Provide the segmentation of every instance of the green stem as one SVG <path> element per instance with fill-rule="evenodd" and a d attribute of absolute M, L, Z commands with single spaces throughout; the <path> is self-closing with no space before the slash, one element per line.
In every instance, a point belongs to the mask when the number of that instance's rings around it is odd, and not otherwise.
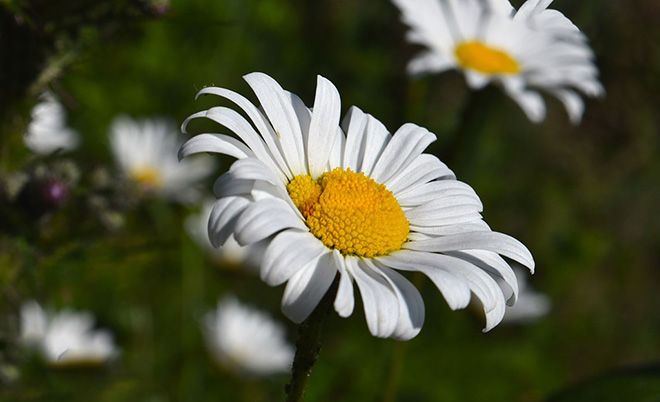
<path fill-rule="evenodd" d="M 318 358 L 321 347 L 321 333 L 323 322 L 331 310 L 338 286 L 338 280 L 336 279 L 312 313 L 299 327 L 299 336 L 296 346 L 296 351 L 292 367 L 291 381 L 285 386 L 286 398 L 286 402 L 299 402 L 303 401 L 303 396 L 306 384 L 315 363 Z"/>

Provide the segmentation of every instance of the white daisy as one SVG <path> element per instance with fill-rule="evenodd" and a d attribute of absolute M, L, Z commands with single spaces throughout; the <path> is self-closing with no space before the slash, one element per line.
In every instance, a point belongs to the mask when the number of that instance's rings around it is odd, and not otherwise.
<path fill-rule="evenodd" d="M 575 25 L 558 11 L 546 9 L 551 0 L 529 0 L 516 12 L 506 0 L 391 0 L 401 9 L 403 21 L 411 28 L 407 39 L 428 48 L 409 64 L 409 73 L 439 72 L 451 69 L 463 70 L 470 88 L 479 89 L 492 82 L 501 84 L 504 89 L 520 106 L 532 121 L 538 122 L 544 119 L 546 113 L 545 104 L 537 89 L 550 93 L 563 103 L 573 124 L 580 122 L 584 109 L 584 103 L 577 91 L 593 97 L 601 95 L 604 91 L 598 79 L 598 71 L 593 62 L 593 54 L 584 36 Z"/>
<path fill-rule="evenodd" d="M 64 107 L 60 104 L 52 93 L 48 92 L 41 95 L 41 100 L 32 110 L 31 115 L 31 119 L 24 137 L 24 143 L 32 152 L 43 155 L 47 155 L 59 150 L 69 151 L 75 149 L 79 143 L 79 138 L 77 133 L 66 125 L 66 113 Z"/>
<path fill-rule="evenodd" d="M 50 364 L 57 366 L 84 365 L 101 365 L 115 357 L 118 353 L 111 334 L 107 331 L 94 329 L 94 320 L 91 314 L 84 312 L 75 312 L 67 310 L 52 314 L 45 313 L 38 303 L 31 301 L 22 306 L 20 314 L 21 341 L 24 345 L 36 348 Z"/>
<path fill-rule="evenodd" d="M 239 106 L 251 122 L 235 111 L 225 107 L 215 107 L 192 115 L 183 124 L 184 131 L 191 120 L 204 117 L 225 126 L 241 140 L 222 134 L 200 134 L 184 144 L 180 152 L 181 157 L 201 152 L 214 152 L 230 155 L 238 159 L 215 184 L 216 202 L 209 221 L 211 243 L 221 246 L 232 234 L 242 246 L 265 240 L 269 242 L 261 267 L 261 278 L 273 287 L 287 282 L 282 303 L 284 313 L 295 322 L 301 322 L 312 312 L 338 274 L 340 279 L 334 306 L 341 317 L 351 316 L 354 306 L 353 281 L 361 293 L 368 327 L 375 336 L 410 339 L 420 331 L 424 317 L 424 307 L 420 294 L 411 283 L 395 270 L 423 272 L 434 282 L 454 310 L 467 307 L 472 291 L 482 302 L 487 317 L 486 330 L 493 328 L 502 318 L 505 308 L 505 298 L 495 279 L 504 279 L 513 292 L 512 303 L 517 295 L 516 278 L 509 265 L 500 255 L 513 259 L 530 268 L 535 266 L 531 254 L 520 242 L 506 235 L 491 231 L 481 217 L 481 201 L 469 186 L 456 180 L 454 174 L 436 156 L 421 153 L 437 137 L 425 129 L 408 122 L 393 135 L 376 119 L 355 107 L 351 108 L 340 128 L 340 97 L 333 84 L 321 76 L 318 80 L 313 112 L 295 95 L 281 88 L 276 81 L 261 72 L 244 76 L 261 103 L 261 110 L 239 94 L 223 88 L 206 88 L 199 92 L 224 97 Z"/>
<path fill-rule="evenodd" d="M 504 317 L 503 322 L 510 323 L 528 323 L 539 319 L 547 315 L 551 307 L 551 303 L 548 296 L 535 290 L 529 286 L 525 271 L 515 268 L 514 271 L 518 280 L 519 288 L 518 302 L 515 305 L 507 307 Z"/>
<path fill-rule="evenodd" d="M 263 248 L 258 245 L 242 246 L 237 243 L 233 236 L 229 237 L 223 246 L 217 247 L 213 246 L 209 239 L 209 220 L 214 203 L 214 200 L 206 200 L 203 204 L 201 211 L 188 217 L 185 222 L 185 227 L 190 237 L 216 261 L 220 263 L 228 264 L 234 266 L 243 266 L 251 270 L 255 270 L 259 267 L 263 253 Z"/>
<path fill-rule="evenodd" d="M 194 185 L 212 172 L 213 165 L 210 159 L 204 157 L 186 161 L 179 162 L 176 155 L 178 149 L 181 143 L 176 128 L 168 121 L 164 119 L 148 119 L 137 121 L 122 115 L 115 119 L 111 127 L 110 141 L 113 153 L 119 167 L 125 176 L 137 184 L 143 191 L 152 192 L 167 198 L 183 202 L 191 202 L 198 198 L 200 194 Z"/>
<path fill-rule="evenodd" d="M 293 347 L 287 343 L 284 329 L 281 324 L 274 321 L 266 314 L 248 307 L 241 304 L 233 297 L 227 297 L 219 302 L 216 310 L 207 313 L 204 322 L 204 332 L 209 348 L 218 362 L 231 370 L 244 374 L 255 376 L 264 376 L 288 371 L 291 367 L 294 354 Z"/>

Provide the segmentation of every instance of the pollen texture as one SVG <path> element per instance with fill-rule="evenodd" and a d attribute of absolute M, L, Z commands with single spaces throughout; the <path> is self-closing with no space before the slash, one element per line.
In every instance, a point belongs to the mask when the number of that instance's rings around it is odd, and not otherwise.
<path fill-rule="evenodd" d="M 468 41 L 459 44 L 455 49 L 455 54 L 460 65 L 465 68 L 474 70 L 481 73 L 490 75 L 497 74 L 506 74 L 510 75 L 519 73 L 521 69 L 519 63 L 510 55 L 505 51 L 491 47 L 479 41 Z"/>
<path fill-rule="evenodd" d="M 137 168 L 131 172 L 131 178 L 141 185 L 147 188 L 157 188 L 161 186 L 162 180 L 158 171 L 150 167 L 144 167 L 142 168 Z"/>
<path fill-rule="evenodd" d="M 383 184 L 379 184 L 362 173 L 338 168 L 324 174 L 316 181 L 310 176 L 296 176 L 287 186 L 289 195 L 306 220 L 307 225 L 312 233 L 328 247 L 336 249 L 345 255 L 355 255 L 369 258 L 388 254 L 401 248 L 409 233 L 409 224 L 404 213 L 393 194 Z"/>

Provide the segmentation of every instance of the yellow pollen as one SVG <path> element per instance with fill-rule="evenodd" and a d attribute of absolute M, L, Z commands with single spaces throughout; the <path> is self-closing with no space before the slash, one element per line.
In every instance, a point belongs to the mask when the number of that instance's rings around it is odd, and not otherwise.
<path fill-rule="evenodd" d="M 162 183 L 162 179 L 159 173 L 156 169 L 149 167 L 142 167 L 136 169 L 131 172 L 131 178 L 141 185 L 145 187 L 152 188 L 156 188 L 160 187 Z"/>
<path fill-rule="evenodd" d="M 467 41 L 459 44 L 455 49 L 455 54 L 460 65 L 464 68 L 471 69 L 484 74 L 506 74 L 510 75 L 519 73 L 521 68 L 518 62 L 507 52 L 487 45 L 479 41 Z"/>
<path fill-rule="evenodd" d="M 324 174 L 316 181 L 308 175 L 295 176 L 286 187 L 290 197 L 305 219 L 310 231 L 328 247 L 336 249 L 345 255 L 353 255 L 369 258 L 388 254 L 394 251 L 399 250 L 408 237 L 409 225 L 404 213 L 394 195 L 383 184 L 379 184 L 362 173 L 338 168 Z"/>

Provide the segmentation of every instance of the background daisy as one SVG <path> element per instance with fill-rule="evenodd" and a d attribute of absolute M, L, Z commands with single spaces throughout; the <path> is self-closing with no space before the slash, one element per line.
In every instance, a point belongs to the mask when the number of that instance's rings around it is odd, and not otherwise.
<path fill-rule="evenodd" d="M 80 142 L 78 134 L 66 125 L 66 112 L 64 108 L 52 93 L 46 91 L 40 98 L 40 100 L 32 110 L 31 115 L 31 119 L 23 139 L 26 146 L 33 152 L 41 155 L 45 155 L 53 153 L 59 150 L 66 151 L 70 151 L 76 148 Z"/>
<path fill-rule="evenodd" d="M 195 188 L 196 184 L 210 174 L 214 164 L 208 159 L 203 157 L 181 162 L 177 160 L 176 154 L 180 143 L 176 130 L 171 123 L 163 119 L 147 119 L 138 121 L 122 115 L 114 120 L 110 132 L 110 140 L 112 151 L 119 167 L 124 176 L 139 186 L 143 191 L 160 195 L 166 198 L 182 202 L 192 202 L 200 197 L 199 191 Z"/>
<path fill-rule="evenodd" d="M 269 316 L 262 312 L 243 305 L 233 297 L 226 297 L 218 302 L 217 309 L 208 313 L 204 320 L 204 332 L 208 346 L 216 360 L 229 369 L 241 374 L 252 376 L 266 376 L 289 371 L 293 357 L 294 352 L 292 347 L 286 340 L 284 329 L 282 325 L 272 320 Z"/>
<path fill-rule="evenodd" d="M 36 302 L 32 301 L 22 305 L 20 316 L 20 339 L 23 344 L 37 349 L 48 363 L 55 366 L 87 366 L 102 365 L 117 356 L 118 352 L 110 332 L 103 330 L 94 329 L 94 320 L 91 314 L 86 312 L 75 312 L 67 310 L 55 313 L 47 313 Z"/>
<path fill-rule="evenodd" d="M 401 10 L 403 22 L 410 27 L 407 37 L 409 41 L 424 46 L 425 50 L 410 62 L 407 70 L 412 74 L 439 72 L 454 69 L 464 72 L 468 85 L 473 89 L 480 89 L 492 82 L 499 84 L 525 112 L 531 121 L 538 122 L 544 119 L 546 114 L 545 103 L 537 90 L 542 90 L 558 98 L 564 105 L 573 124 L 580 122 L 584 111 L 584 104 L 578 92 L 593 97 L 601 95 L 605 92 L 597 77 L 598 71 L 593 62 L 593 54 L 584 37 L 572 23 L 558 11 L 545 9 L 550 2 L 546 1 L 530 0 L 515 13 L 508 2 L 472 0 L 392 0 Z"/>

